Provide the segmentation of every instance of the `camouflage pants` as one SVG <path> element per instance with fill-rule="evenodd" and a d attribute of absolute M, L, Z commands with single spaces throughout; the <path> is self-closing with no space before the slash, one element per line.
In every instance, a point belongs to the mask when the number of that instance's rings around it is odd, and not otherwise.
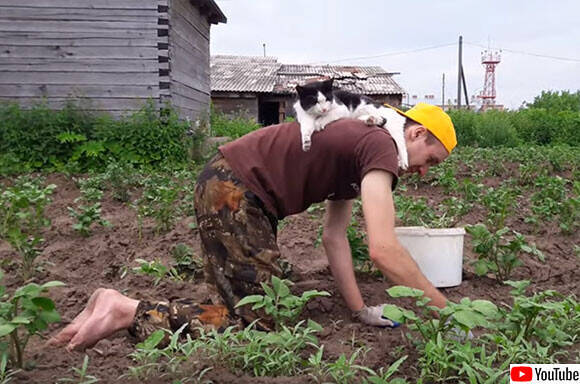
<path fill-rule="evenodd" d="M 248 307 L 234 308 L 236 303 L 245 296 L 253 294 L 263 294 L 260 282 L 269 282 L 272 275 L 283 278 L 288 276 L 290 272 L 289 265 L 281 259 L 276 240 L 277 219 L 265 209 L 262 201 L 242 184 L 222 155 L 218 153 L 206 166 L 198 178 L 195 193 L 195 207 L 208 281 L 215 284 L 226 305 L 201 305 L 184 300 L 154 303 L 144 301 L 139 304 L 132 331 L 139 339 L 143 339 L 154 330 L 161 327 L 175 330 L 187 322 L 191 328 L 199 326 L 205 327 L 218 328 L 232 324 L 234 317 L 241 318 L 246 324 L 256 319 L 261 318 L 257 325 L 264 329 L 271 329 L 271 321 L 262 313 L 253 313 Z"/>

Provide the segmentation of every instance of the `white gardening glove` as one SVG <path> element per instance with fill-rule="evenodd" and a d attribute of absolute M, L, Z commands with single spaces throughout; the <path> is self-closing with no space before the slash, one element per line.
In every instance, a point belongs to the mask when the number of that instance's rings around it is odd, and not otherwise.
<path fill-rule="evenodd" d="M 385 327 L 394 328 L 399 326 L 400 324 L 387 318 L 383 316 L 383 311 L 384 303 L 383 305 L 371 306 L 373 307 L 364 306 L 360 311 L 354 311 L 352 315 L 354 319 L 368 325 L 380 327 Z"/>

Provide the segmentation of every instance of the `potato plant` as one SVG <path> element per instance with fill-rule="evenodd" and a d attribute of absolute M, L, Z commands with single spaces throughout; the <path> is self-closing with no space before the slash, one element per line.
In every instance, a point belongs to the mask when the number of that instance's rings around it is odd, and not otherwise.
<path fill-rule="evenodd" d="M 301 296 L 292 295 L 288 286 L 290 282 L 279 278 L 275 276 L 271 276 L 272 286 L 262 283 L 260 284 L 266 295 L 250 295 L 243 298 L 236 304 L 236 308 L 246 305 L 252 304 L 252 310 L 262 309 L 266 315 L 271 316 L 275 323 L 276 329 L 278 330 L 285 325 L 290 324 L 294 324 L 308 301 L 315 297 L 324 296 L 330 296 L 329 292 L 312 290 L 304 292 Z"/>
<path fill-rule="evenodd" d="M 483 224 L 480 223 L 475 225 L 469 225 L 464 228 L 472 237 L 473 250 L 478 254 L 478 258 L 474 263 L 475 269 L 475 273 L 481 276 L 485 276 L 489 272 L 493 273 L 498 281 L 503 281 L 509 279 L 514 268 L 523 264 L 520 258 L 521 253 L 527 253 L 536 256 L 540 261 L 545 261 L 544 254 L 533 245 L 529 245 L 524 236 L 505 227 L 496 231 L 491 231 Z"/>
<path fill-rule="evenodd" d="M 79 205 L 76 208 L 68 207 L 69 215 L 77 221 L 73 225 L 73 229 L 85 237 L 90 236 L 93 224 L 98 224 L 103 227 L 110 227 L 111 223 L 101 217 L 101 213 L 102 209 L 101 204 L 101 200 L 103 196 L 103 192 L 102 190 L 90 187 L 81 189 L 81 196 L 74 201 Z"/>
<path fill-rule="evenodd" d="M 63 286 L 63 282 L 51 281 L 41 285 L 31 283 L 16 289 L 12 295 L 8 294 L 5 287 L 0 285 L 0 355 L 7 355 L 12 367 L 25 368 L 25 350 L 30 338 L 47 329 L 48 324 L 60 321 L 60 317 L 55 308 L 54 301 L 42 295 L 53 287 Z M 3 274 L 0 273 L 0 280 Z"/>
<path fill-rule="evenodd" d="M 42 179 L 35 181 L 24 176 L 15 181 L 14 185 L 5 189 L 0 196 L 0 237 L 8 242 L 17 252 L 21 258 L 20 262 L 22 278 L 26 280 L 33 276 L 36 267 L 35 262 L 41 251 L 40 247 L 44 240 L 41 233 L 43 229 L 50 226 L 50 219 L 46 217 L 45 210 L 50 201 L 50 197 L 57 186 L 53 184 L 42 186 Z"/>

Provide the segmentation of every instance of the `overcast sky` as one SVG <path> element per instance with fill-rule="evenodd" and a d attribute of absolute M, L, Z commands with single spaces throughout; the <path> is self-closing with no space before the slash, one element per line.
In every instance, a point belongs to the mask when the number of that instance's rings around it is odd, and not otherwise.
<path fill-rule="evenodd" d="M 457 91 L 457 43 L 460 33 L 464 38 L 463 57 L 469 98 L 483 89 L 484 69 L 481 63 L 481 46 L 487 47 L 490 40 L 492 48 L 504 48 L 501 61 L 496 70 L 497 102 L 516 109 L 525 101 L 530 101 L 543 90 L 580 90 L 580 0 L 510 1 L 428 0 L 412 1 L 360 0 L 356 1 L 332 0 L 215 0 L 228 19 L 227 24 L 213 25 L 211 32 L 211 54 L 263 55 L 262 43 L 266 43 L 266 53 L 287 64 L 318 63 L 353 65 L 378 65 L 390 72 L 401 72 L 394 78 L 407 92 L 420 98 L 427 94 L 435 94 L 434 103 L 441 103 L 441 79 L 444 72 L 446 77 L 445 99 L 455 99 Z M 513 52 L 518 51 L 567 59 L 561 60 Z M 434 46 L 443 47 L 425 50 L 420 49 Z"/>

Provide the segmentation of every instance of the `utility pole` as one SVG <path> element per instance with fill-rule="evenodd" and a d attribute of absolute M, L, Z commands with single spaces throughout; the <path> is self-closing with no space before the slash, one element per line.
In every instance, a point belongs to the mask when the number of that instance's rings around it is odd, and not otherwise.
<path fill-rule="evenodd" d="M 266 43 L 263 43 L 263 54 L 265 58 L 266 56 Z"/>
<path fill-rule="evenodd" d="M 441 101 L 442 109 L 445 110 L 445 73 L 443 73 L 442 76 L 442 92 Z"/>
<path fill-rule="evenodd" d="M 461 98 L 463 70 L 462 65 L 462 37 L 460 34 L 459 38 L 458 55 L 458 72 L 457 93 L 457 109 L 461 109 Z"/>

